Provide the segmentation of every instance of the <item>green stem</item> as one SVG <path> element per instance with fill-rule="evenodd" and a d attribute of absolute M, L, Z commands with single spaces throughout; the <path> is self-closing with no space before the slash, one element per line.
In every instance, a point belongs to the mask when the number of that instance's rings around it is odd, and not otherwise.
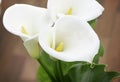
<path fill-rule="evenodd" d="M 40 64 L 46 72 L 52 81 L 52 82 L 56 82 L 56 80 L 53 75 L 52 75 L 44 64 L 40 59 L 37 59 Z"/>
<path fill-rule="evenodd" d="M 58 61 L 56 61 L 55 66 L 55 75 L 57 79 L 57 82 L 64 82 L 63 73 L 61 63 L 58 59 Z"/>

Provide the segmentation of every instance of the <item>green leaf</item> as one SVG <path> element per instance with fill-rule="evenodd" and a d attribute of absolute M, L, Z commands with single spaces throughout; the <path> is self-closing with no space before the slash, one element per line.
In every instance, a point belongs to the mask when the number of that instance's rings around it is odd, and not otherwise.
<path fill-rule="evenodd" d="M 63 70 L 63 74 L 66 75 L 72 65 L 73 66 L 75 64 L 82 63 L 83 64 L 87 62 L 67 62 L 61 61 L 62 68 Z"/>
<path fill-rule="evenodd" d="M 91 64 L 83 64 L 79 63 L 81 64 L 77 64 L 71 67 L 69 71 L 66 75 L 64 79 L 68 82 L 110 82 L 114 79 L 113 78 L 120 76 L 120 73 L 114 72 L 108 72 L 104 71 L 105 67 L 105 65 L 94 65 L 91 69 Z"/>
<path fill-rule="evenodd" d="M 55 81 L 54 66 L 55 65 L 55 61 L 50 58 L 48 54 L 44 52 L 43 50 L 40 55 L 38 59 L 38 61 L 40 63 L 40 67 L 38 71 L 38 76 L 39 77 L 38 80 L 41 80 L 41 78 L 45 78 L 46 82 L 48 79 L 51 79 L 52 81 Z M 45 82 L 45 81 L 42 81 L 42 82 Z M 43 72 L 44 74 L 42 74 Z M 47 77 L 48 79 L 46 79 Z M 40 70 L 41 69 L 41 70 Z M 47 75 L 48 75 L 48 76 Z M 49 77 L 49 78 L 48 77 Z M 43 80 L 43 79 L 42 80 Z M 49 82 L 49 81 L 48 82 Z"/>
<path fill-rule="evenodd" d="M 99 60 L 99 58 L 103 56 L 104 52 L 104 49 L 101 43 L 98 53 L 99 54 L 96 54 L 93 60 L 93 64 L 94 63 L 98 64 Z"/>
<path fill-rule="evenodd" d="M 63 74 L 63 76 L 66 75 L 70 67 L 74 65 L 74 64 L 83 63 L 87 63 L 85 62 L 66 62 L 57 60 L 51 57 L 46 53 L 43 51 L 42 51 L 39 57 L 38 62 L 40 63 L 40 67 L 39 67 L 37 76 L 38 78 L 37 77 L 38 81 L 45 82 L 50 82 L 47 80 L 51 80 L 53 82 L 57 82 L 59 78 L 60 80 L 61 76 L 60 74 Z M 59 61 L 61 66 L 59 67 L 60 66 L 56 64 L 58 63 Z M 60 73 L 60 69 L 59 71 L 60 68 L 62 73 Z"/>
<path fill-rule="evenodd" d="M 96 23 L 96 19 L 89 21 L 88 22 L 92 28 L 95 28 Z"/>
<path fill-rule="evenodd" d="M 102 57 L 104 53 L 104 49 L 102 45 L 103 44 L 100 44 L 99 55 Z"/>
<path fill-rule="evenodd" d="M 45 70 L 44 70 L 42 66 L 39 66 L 39 68 L 37 74 L 37 79 L 38 81 L 36 82 L 52 82 Z"/>

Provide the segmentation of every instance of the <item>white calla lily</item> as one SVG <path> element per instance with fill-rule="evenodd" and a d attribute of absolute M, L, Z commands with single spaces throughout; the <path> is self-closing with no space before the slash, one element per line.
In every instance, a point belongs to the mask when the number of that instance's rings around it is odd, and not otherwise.
<path fill-rule="evenodd" d="M 47 9 L 33 6 L 32 5 L 22 4 L 16 4 L 12 6 L 7 9 L 4 14 L 3 19 L 3 23 L 6 29 L 10 32 L 16 35 L 21 37 L 23 39 L 25 47 L 26 47 L 29 52 L 30 50 L 29 54 L 34 57 L 34 54 L 33 55 L 34 51 L 38 50 L 35 53 L 39 53 L 38 49 L 35 48 L 38 48 L 38 40 L 36 40 L 40 32 L 41 32 L 49 26 L 51 22 L 51 19 L 47 11 Z M 37 47 L 35 47 L 36 44 Z M 33 46 L 34 45 L 34 48 Z"/>
<path fill-rule="evenodd" d="M 48 0 L 47 9 L 48 7 L 49 12 L 50 12 L 53 19 L 54 20 L 58 19 L 57 18 L 57 16 L 62 15 L 60 16 L 67 15 L 73 15 L 78 16 L 78 17 L 87 21 L 93 20 L 94 19 L 101 15 L 104 9 L 96 0 Z"/>
<path fill-rule="evenodd" d="M 87 22 L 79 19 L 73 16 L 64 16 L 57 20 L 54 26 L 54 27 L 49 28 L 48 30 L 39 36 L 39 41 L 41 48 L 51 56 L 57 59 L 69 62 L 74 61 L 83 61 L 92 62 L 92 61 L 94 57 L 98 52 L 100 44 L 100 43 L 99 39 L 97 35 Z M 40 36 L 43 35 L 45 36 Z"/>

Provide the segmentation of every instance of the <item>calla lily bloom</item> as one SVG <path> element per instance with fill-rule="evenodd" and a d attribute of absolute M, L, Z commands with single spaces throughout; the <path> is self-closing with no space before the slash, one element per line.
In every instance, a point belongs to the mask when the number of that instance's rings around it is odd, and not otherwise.
<path fill-rule="evenodd" d="M 60 18 L 55 22 L 54 27 L 51 27 L 42 34 L 40 34 L 39 38 L 39 42 L 42 49 L 52 57 L 53 57 L 60 60 L 69 62 L 76 61 L 83 61 L 92 62 L 92 61 L 94 57 L 98 52 L 100 44 L 99 38 L 95 32 L 86 21 L 80 20 L 79 18 L 72 16 L 64 16 Z M 44 35 L 43 37 L 40 35 Z"/>
<path fill-rule="evenodd" d="M 47 9 L 48 7 L 49 12 L 50 12 L 52 17 L 55 22 L 57 18 L 57 17 L 65 15 L 72 15 L 77 16 L 81 19 L 83 19 L 87 21 L 93 20 L 94 19 L 101 15 L 104 9 L 96 0 L 48 0 Z"/>
<path fill-rule="evenodd" d="M 29 52 L 28 52 L 32 57 L 36 57 L 35 54 L 36 54 L 37 56 L 40 51 L 40 48 L 38 51 L 37 47 L 38 49 L 38 37 L 39 33 L 46 29 L 50 24 L 51 23 L 51 19 L 48 13 L 47 9 L 33 6 L 32 5 L 20 4 L 16 4 L 12 6 L 7 9 L 4 14 L 3 19 L 3 23 L 6 29 L 10 32 L 16 35 L 21 37 L 23 39 L 25 47 L 26 47 Z"/>

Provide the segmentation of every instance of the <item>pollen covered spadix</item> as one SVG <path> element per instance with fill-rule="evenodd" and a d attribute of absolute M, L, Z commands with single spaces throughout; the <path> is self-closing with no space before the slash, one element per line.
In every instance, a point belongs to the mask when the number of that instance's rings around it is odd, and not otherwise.
<path fill-rule="evenodd" d="M 25 27 L 23 25 L 21 28 L 21 32 L 27 35 L 28 35 L 28 33 Z"/>
<path fill-rule="evenodd" d="M 57 46 L 55 50 L 59 52 L 62 52 L 64 49 L 64 43 L 62 42 L 60 42 Z"/>

